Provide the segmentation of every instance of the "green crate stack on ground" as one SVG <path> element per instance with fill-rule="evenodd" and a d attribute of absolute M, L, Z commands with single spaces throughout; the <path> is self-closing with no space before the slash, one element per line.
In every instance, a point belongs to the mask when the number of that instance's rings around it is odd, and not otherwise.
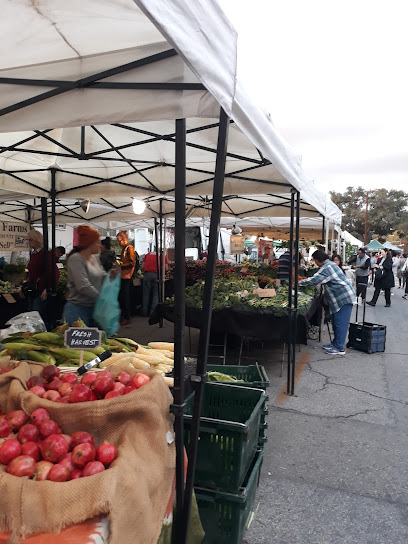
<path fill-rule="evenodd" d="M 244 381 L 234 384 L 234 385 L 246 387 L 259 388 L 265 391 L 269 387 L 270 383 L 265 370 L 263 366 L 258 364 L 246 366 L 230 365 L 211 365 L 207 365 L 207 372 L 217 372 L 231 376 Z M 267 441 L 266 430 L 268 426 L 266 422 L 266 417 L 268 413 L 267 401 L 269 400 L 268 394 L 265 399 L 265 403 L 262 410 L 259 433 L 259 447 L 263 449 L 264 445 Z M 220 383 L 232 383 L 230 382 L 217 382 Z"/>
<path fill-rule="evenodd" d="M 242 540 L 245 529 L 250 518 L 263 458 L 263 451 L 259 446 L 259 429 L 266 396 L 265 390 L 220 383 L 207 383 L 204 388 L 195 480 L 195 491 L 201 518 L 206 533 L 205 544 L 239 544 Z M 194 397 L 194 392 L 186 399 L 185 430 L 185 444 L 189 443 Z"/>

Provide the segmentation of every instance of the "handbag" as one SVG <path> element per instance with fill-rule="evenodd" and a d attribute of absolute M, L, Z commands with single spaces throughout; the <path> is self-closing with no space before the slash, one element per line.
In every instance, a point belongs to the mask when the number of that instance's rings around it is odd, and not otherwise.
<path fill-rule="evenodd" d="M 120 319 L 121 311 L 119 305 L 118 297 L 120 289 L 120 277 L 119 273 L 114 279 L 111 279 L 109 273 L 105 278 L 99 295 L 93 310 L 93 318 L 100 328 L 106 332 L 107 336 L 111 336 L 119 330 L 120 326 Z"/>
<path fill-rule="evenodd" d="M 35 297 L 39 294 L 38 289 L 38 280 L 28 280 L 22 284 L 21 288 L 25 298 L 33 298 Z"/>

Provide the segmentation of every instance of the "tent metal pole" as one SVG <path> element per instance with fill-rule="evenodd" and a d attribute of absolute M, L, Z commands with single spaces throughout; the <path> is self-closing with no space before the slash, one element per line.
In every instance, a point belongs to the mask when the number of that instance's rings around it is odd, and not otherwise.
<path fill-rule="evenodd" d="M 326 225 L 325 246 L 325 248 L 327 255 L 329 252 L 329 246 L 328 248 L 329 236 L 330 222 L 331 221 L 327 220 Z"/>
<path fill-rule="evenodd" d="M 47 208 L 47 198 L 43 197 L 41 199 L 41 211 L 42 223 L 43 235 L 44 257 L 44 266 L 45 288 L 47 293 L 49 293 L 49 286 L 50 282 L 49 273 L 48 256 L 49 258 L 48 249 L 48 231 Z M 45 318 L 47 329 L 49 324 L 48 309 L 48 304 L 45 305 L 46 311 Z"/>
<path fill-rule="evenodd" d="M 171 410 L 175 418 L 174 424 L 176 448 L 176 505 L 175 518 L 172 531 L 172 544 L 178 544 L 183 542 L 184 526 L 187 522 L 183 517 L 184 495 L 184 413 L 185 409 L 184 396 L 184 380 L 185 320 L 185 209 L 186 187 L 186 124 L 185 119 L 177 119 L 176 123 L 175 180 L 175 278 L 174 282 L 175 294 L 174 346 L 174 388 L 173 392 L 174 400 Z"/>
<path fill-rule="evenodd" d="M 203 320 L 200 332 L 197 361 L 196 375 L 190 377 L 195 390 L 193 413 L 190 432 L 190 441 L 188 453 L 188 464 L 183 515 L 185 524 L 183 538 L 176 544 L 185 544 L 187 540 L 188 528 L 191 508 L 198 444 L 201 407 L 204 390 L 204 385 L 207 379 L 206 371 L 211 325 L 213 296 L 220 220 L 221 213 L 225 171 L 230 120 L 222 108 L 220 114 L 216 161 L 214 179 L 213 194 L 210 225 L 209 245 L 208 247 L 203 302 Z"/>
<path fill-rule="evenodd" d="M 51 287 L 50 291 L 47 295 L 47 299 L 48 313 L 51 329 L 56 326 L 56 280 L 55 276 L 56 260 L 55 248 L 56 244 L 56 169 L 52 168 L 51 171 L 51 190 L 50 194 L 51 198 L 51 281 L 50 283 Z"/>
<path fill-rule="evenodd" d="M 322 233 L 321 238 L 322 244 L 324 243 L 325 235 L 325 216 L 322 216 Z"/>
<path fill-rule="evenodd" d="M 159 204 L 159 250 L 158 255 L 159 255 L 158 278 L 158 297 L 159 303 L 163 302 L 162 292 L 163 278 L 163 235 L 163 209 L 162 211 L 163 202 L 161 198 Z M 164 319 L 160 318 L 159 323 L 159 327 L 162 328 L 163 326 L 163 320 Z"/>
<path fill-rule="evenodd" d="M 293 266 L 293 244 L 294 216 L 295 192 L 296 191 L 292 190 L 291 195 L 291 204 L 290 227 L 289 252 L 290 252 L 289 265 L 288 307 L 288 335 L 287 339 L 288 349 L 287 381 L 287 393 L 289 396 L 291 389 L 291 373 L 292 367 L 291 363 L 292 357 L 292 288 Z"/>
<path fill-rule="evenodd" d="M 163 222 L 163 243 L 162 264 L 162 299 L 163 303 L 165 300 L 165 286 L 166 266 L 165 267 L 166 260 L 166 256 L 167 246 L 166 233 L 167 219 L 168 218 L 164 217 Z"/>
<path fill-rule="evenodd" d="M 290 394 L 294 396 L 295 382 L 296 352 L 297 334 L 298 303 L 298 287 L 299 265 L 299 237 L 300 215 L 300 193 L 298 190 L 296 193 L 296 218 L 295 241 L 295 267 L 294 290 L 294 308 L 292 316 L 293 318 L 293 347 L 292 362 L 291 385 L 291 389 Z"/>
<path fill-rule="evenodd" d="M 159 269 L 160 271 L 159 262 L 159 258 L 158 229 L 158 222 L 156 216 L 154 219 L 155 245 L 154 249 L 156 253 L 156 259 L 157 279 L 158 284 L 157 286 L 158 291 L 159 289 L 159 284 L 160 286 L 159 279 Z M 159 297 L 159 301 L 160 303 L 160 299 Z M 148 303 L 149 305 L 149 300 Z"/>

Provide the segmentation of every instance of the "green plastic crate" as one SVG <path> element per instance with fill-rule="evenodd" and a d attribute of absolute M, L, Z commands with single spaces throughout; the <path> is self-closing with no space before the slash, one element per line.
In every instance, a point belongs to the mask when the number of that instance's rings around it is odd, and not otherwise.
<path fill-rule="evenodd" d="M 196 485 L 234 491 L 239 489 L 255 456 L 258 444 L 261 414 L 265 399 L 265 394 L 264 390 L 216 383 L 207 383 L 204 387 L 196 468 L 194 481 Z M 185 436 L 185 445 L 189 444 L 194 396 L 193 392 L 186 400 L 186 413 L 184 418 Z"/>
<path fill-rule="evenodd" d="M 245 381 L 241 383 L 233 384 L 231 385 L 238 385 L 247 387 L 260 388 L 266 390 L 270 383 L 264 367 L 260 365 L 239 366 L 235 365 L 213 365 L 207 365 L 207 372 L 220 372 L 227 375 L 232 375 L 241 380 Z M 231 384 L 231 382 L 217 382 L 220 383 L 226 383 Z"/>
<path fill-rule="evenodd" d="M 237 494 L 196 487 L 195 488 L 195 493 L 198 505 L 200 517 L 206 535 L 203 544 L 241 544 L 246 528 L 251 515 L 254 503 L 263 460 L 263 450 L 258 450 L 255 458 L 248 472 L 242 487 Z"/>

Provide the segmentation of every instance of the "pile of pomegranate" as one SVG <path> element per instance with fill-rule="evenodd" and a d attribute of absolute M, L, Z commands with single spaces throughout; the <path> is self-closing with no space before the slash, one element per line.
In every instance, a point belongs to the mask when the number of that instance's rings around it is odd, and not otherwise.
<path fill-rule="evenodd" d="M 33 376 L 28 380 L 27 385 L 30 391 L 41 398 L 62 403 L 74 403 L 118 397 L 132 392 L 138 389 L 150 381 L 150 377 L 143 373 L 139 373 L 131 377 L 128 373 L 124 372 L 119 373 L 115 380 L 111 373 L 107 370 L 97 372 L 91 371 L 84 374 L 79 382 L 76 374 L 70 373 L 61 375 L 58 367 L 50 365 L 43 368 L 42 376 Z"/>
<path fill-rule="evenodd" d="M 61 482 L 94 475 L 107 469 L 117 457 L 117 451 L 114 445 L 106 443 L 96 448 L 93 436 L 87 432 L 79 431 L 75 432 L 71 435 L 63 434 L 57 423 L 51 420 L 50 415 L 45 408 L 37 408 L 28 418 L 24 411 L 16 410 L 0 416 L 0 463 L 7 465 L 7 473 L 20 477 L 28 477 L 38 481 L 47 480 L 57 482 Z"/>

